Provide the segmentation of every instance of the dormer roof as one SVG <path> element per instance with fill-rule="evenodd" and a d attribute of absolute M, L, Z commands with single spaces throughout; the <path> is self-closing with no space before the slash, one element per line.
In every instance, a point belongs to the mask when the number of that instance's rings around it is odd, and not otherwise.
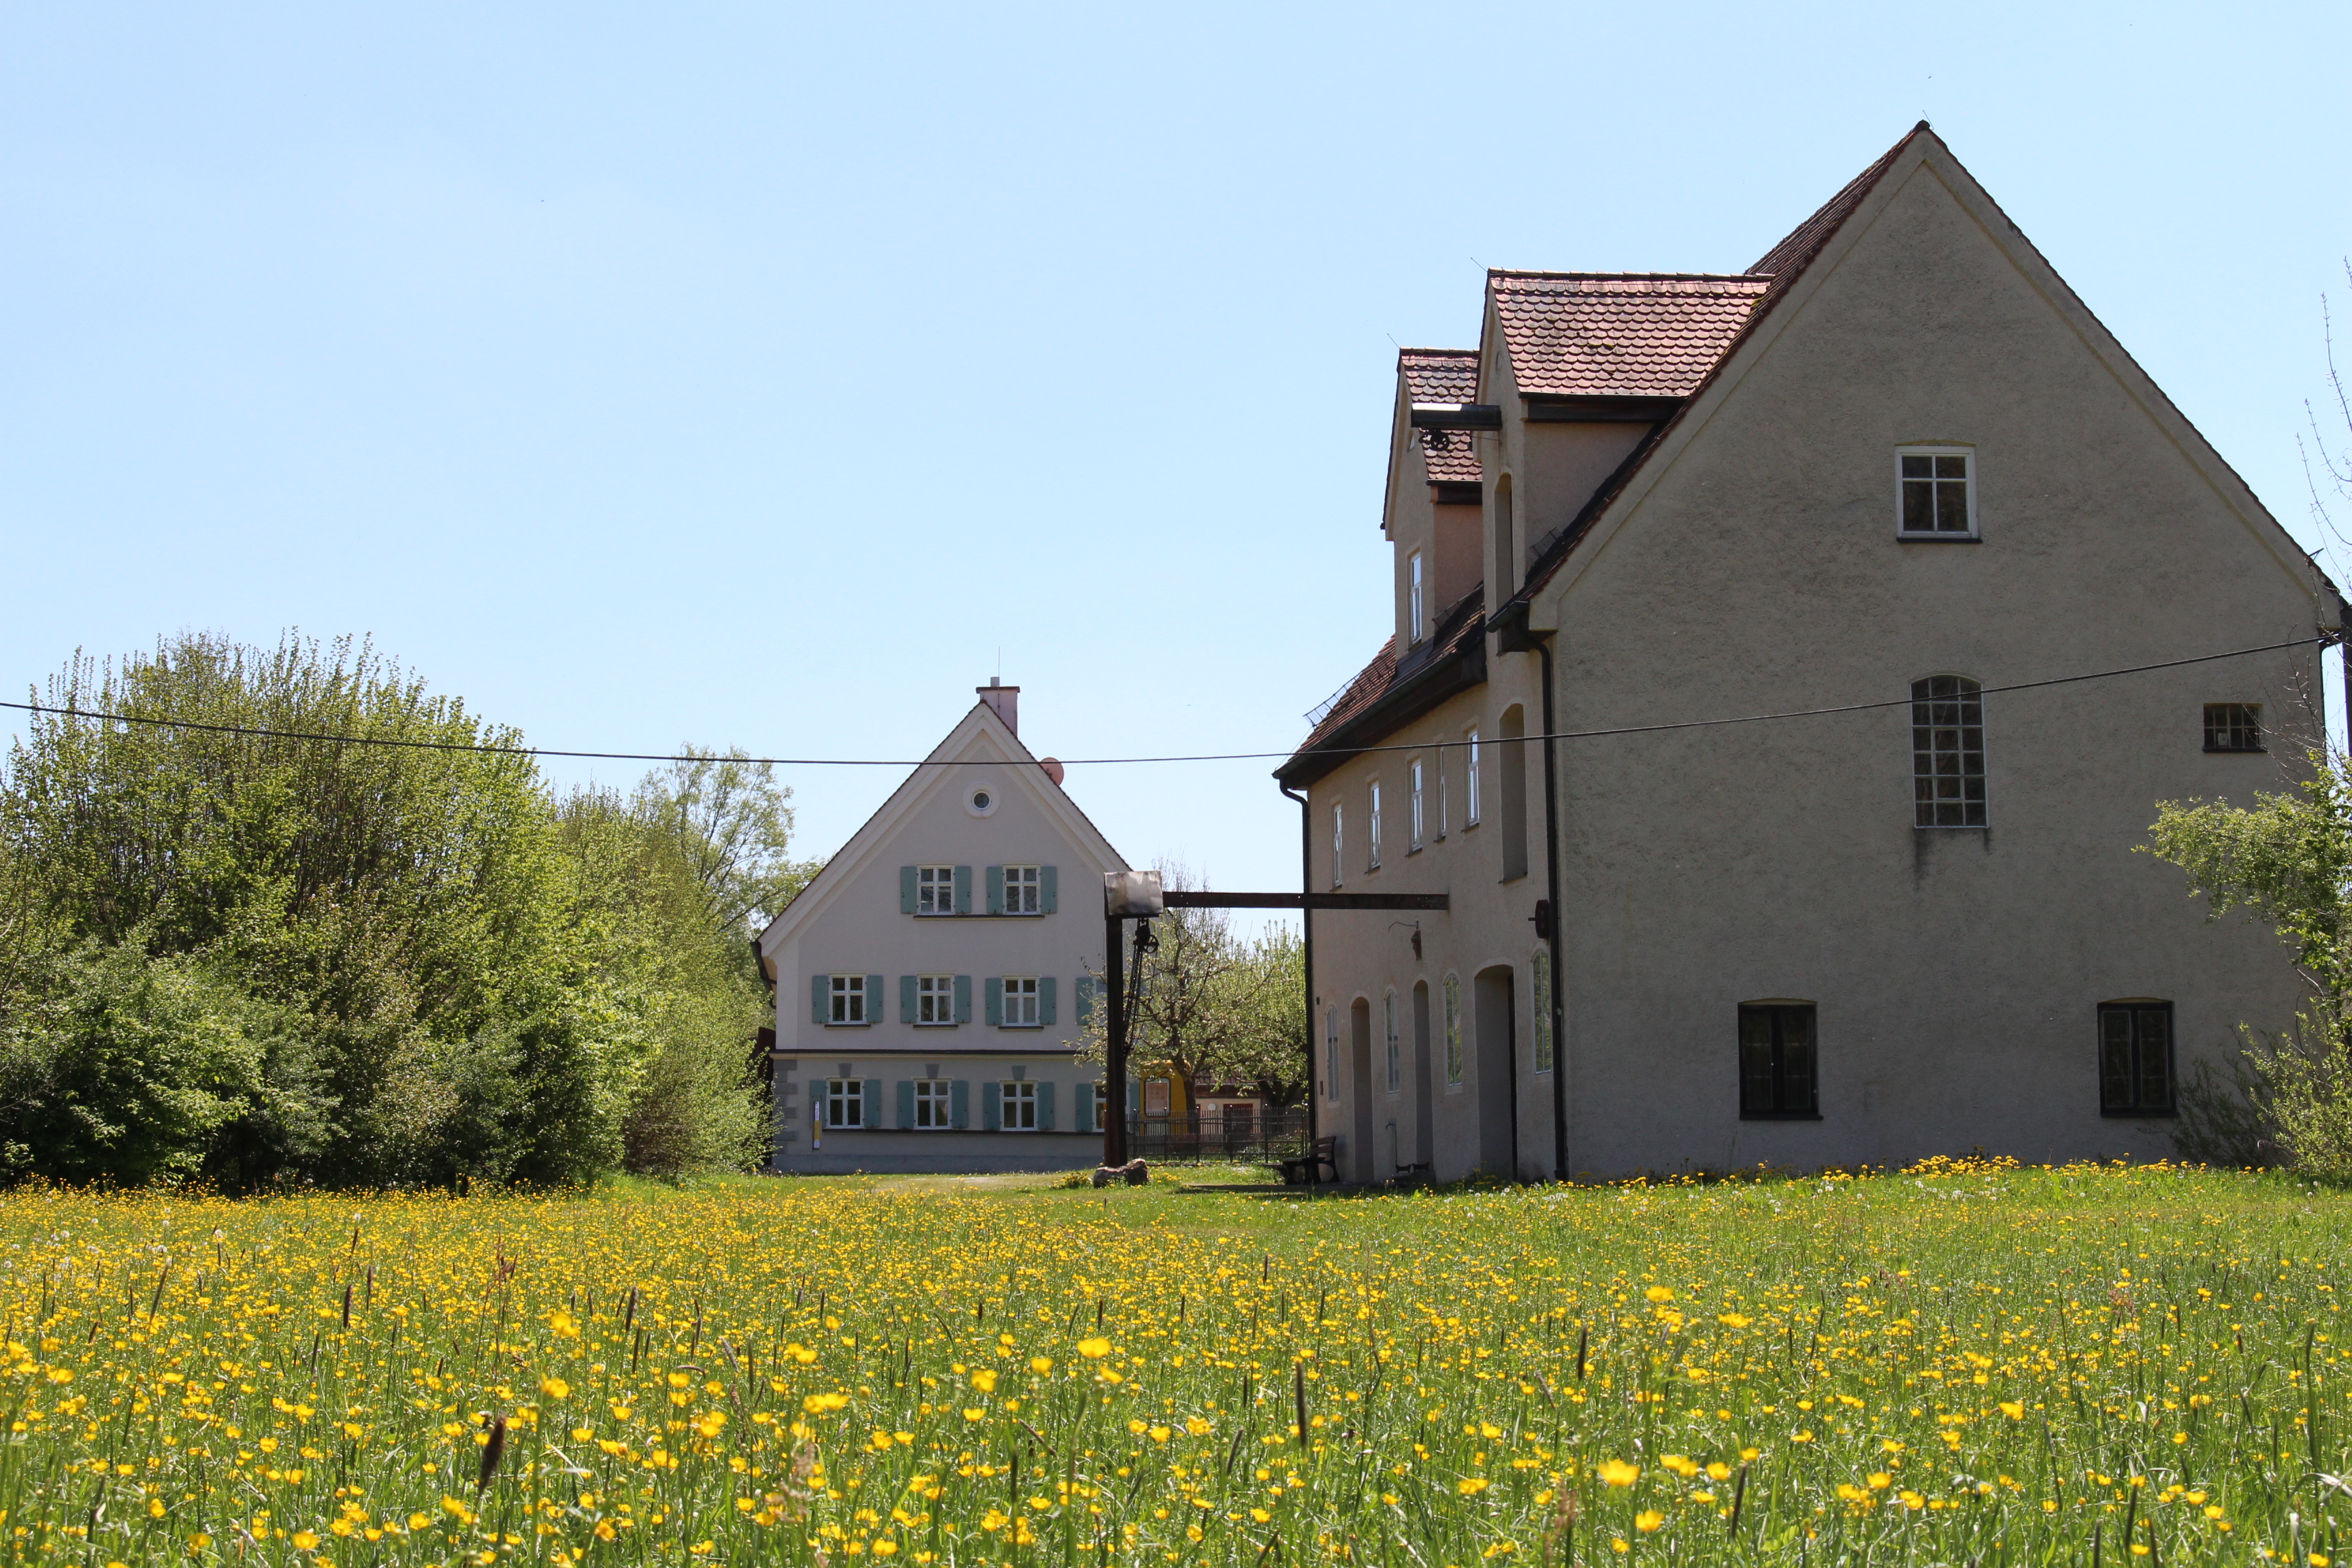
<path fill-rule="evenodd" d="M 1405 347 L 1399 352 L 1399 372 L 1404 382 L 1408 402 L 1414 404 L 1460 404 L 1476 401 L 1479 356 L 1477 351 Z M 1472 433 L 1459 430 L 1419 430 L 1411 432 L 1422 449 L 1427 480 L 1432 483 L 1479 482 L 1483 475 Z"/>
<path fill-rule="evenodd" d="M 1518 391 L 1525 396 L 1685 398 L 1706 379 L 1772 284 L 1769 277 L 1740 275 L 1534 272 L 1491 269 L 1486 276 L 1490 305 Z"/>

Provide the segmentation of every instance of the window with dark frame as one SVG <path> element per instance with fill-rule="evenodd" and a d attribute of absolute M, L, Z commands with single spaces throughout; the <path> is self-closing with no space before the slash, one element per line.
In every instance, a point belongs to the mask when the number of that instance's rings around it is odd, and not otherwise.
<path fill-rule="evenodd" d="M 1946 675 L 1916 679 L 1911 687 L 1915 773 L 1915 827 L 1979 827 L 1987 825 L 1984 739 L 1979 683 L 1963 677 Z"/>
<path fill-rule="evenodd" d="M 1817 1119 L 1818 1113 L 1815 1031 L 1815 1007 L 1811 1004 L 1742 1005 L 1738 1011 L 1740 1096 L 1740 1114 L 1743 1119 Z"/>
<path fill-rule="evenodd" d="M 2101 1005 L 2098 1010 L 2102 1115 L 2115 1116 L 2168 1116 L 2175 1113 L 2171 1003 L 2140 1002 Z"/>
<path fill-rule="evenodd" d="M 2263 752 L 2265 749 L 2259 704 L 2224 702 L 2203 705 L 2204 750 L 2209 752 Z"/>
<path fill-rule="evenodd" d="M 1899 456 L 1901 499 L 1899 531 L 1906 536 L 1967 537 L 1973 533 L 1969 494 L 1969 457 L 1962 452 L 1904 452 Z"/>

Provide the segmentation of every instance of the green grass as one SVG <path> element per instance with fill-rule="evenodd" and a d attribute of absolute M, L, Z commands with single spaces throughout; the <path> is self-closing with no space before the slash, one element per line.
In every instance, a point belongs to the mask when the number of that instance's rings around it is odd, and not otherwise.
<path fill-rule="evenodd" d="M 0 1198 L 12 1407 L 0 1453 L 0 1530 L 20 1556 L 57 1562 L 422 1563 L 900 1560 L 952 1564 L 1249 1563 L 1307 1558 L 1457 1568 L 1514 1556 L 1549 1563 L 2080 1563 L 2333 1561 L 2351 1499 L 2352 1416 L 2339 1331 L 2352 1200 L 2293 1180 L 2146 1168 L 1935 1166 L 1873 1178 L 1366 1195 L 1059 1185 L 1054 1176 L 615 1182 L 577 1198 L 212 1200 L 16 1193 Z"/>

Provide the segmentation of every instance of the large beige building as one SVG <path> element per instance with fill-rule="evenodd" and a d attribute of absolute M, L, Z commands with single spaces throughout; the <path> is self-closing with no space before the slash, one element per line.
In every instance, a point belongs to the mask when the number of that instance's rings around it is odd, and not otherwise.
<path fill-rule="evenodd" d="M 2297 986 L 2276 937 L 2245 920 L 2209 922 L 2177 869 L 2139 852 L 2158 801 L 2276 788 L 2318 723 L 2319 658 L 2345 613 L 2336 589 L 1924 123 L 1745 272 L 1723 276 L 1489 272 L 1477 349 L 1402 353 L 1383 529 L 1396 557 L 1394 637 L 1325 711 L 1280 778 L 1308 795 L 1310 889 L 1450 895 L 1445 913 L 1314 915 L 1318 1109 L 1349 1176 L 1591 1173 L 1890 1163 L 1977 1149 L 2030 1159 L 2168 1153 L 2179 1089 L 2197 1060 L 2225 1058 L 2239 1023 L 2287 1020 Z"/>

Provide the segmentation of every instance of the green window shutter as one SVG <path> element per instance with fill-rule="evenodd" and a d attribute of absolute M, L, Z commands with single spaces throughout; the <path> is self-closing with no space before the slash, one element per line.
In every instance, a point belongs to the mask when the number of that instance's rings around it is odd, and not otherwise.
<path fill-rule="evenodd" d="M 919 1012 L 917 991 L 918 977 L 913 975 L 901 975 L 899 981 L 900 1013 L 902 1024 L 913 1024 L 918 1021 Z"/>
<path fill-rule="evenodd" d="M 1057 978 L 1051 976 L 1045 976 L 1039 979 L 1039 1019 L 1041 1026 L 1049 1027 L 1055 1026 L 1057 1021 Z"/>
<path fill-rule="evenodd" d="M 896 1084 L 897 1124 L 901 1129 L 912 1128 L 915 1122 L 914 1107 L 914 1083 L 908 1080 L 900 1080 Z"/>
<path fill-rule="evenodd" d="M 1036 1094 L 1038 1129 L 1043 1131 L 1055 1131 L 1054 1104 L 1055 1097 L 1055 1085 L 1049 1081 L 1037 1084 Z"/>
<path fill-rule="evenodd" d="M 1127 1109 L 1129 1115 L 1134 1115 L 1139 1109 L 1139 1080 L 1130 1078 L 1127 1084 Z"/>
<path fill-rule="evenodd" d="M 954 977 L 954 1019 L 957 1024 L 966 1024 L 971 1021 L 971 976 L 959 974 Z"/>
<path fill-rule="evenodd" d="M 1075 982 L 1076 1023 L 1083 1029 L 1091 1023 L 1095 999 L 1096 981 L 1090 976 L 1080 976 Z"/>
<path fill-rule="evenodd" d="M 884 1020 L 884 975 L 869 974 L 865 977 L 866 1005 L 865 1016 L 868 1025 L 877 1024 Z"/>
<path fill-rule="evenodd" d="M 1041 911 L 1049 914 L 1056 912 L 1057 905 L 1057 868 L 1050 864 L 1040 868 Z"/>
<path fill-rule="evenodd" d="M 900 888 L 901 913 L 911 914 L 916 913 L 918 903 L 917 889 L 918 881 L 918 868 L 911 866 L 900 867 Z"/>
<path fill-rule="evenodd" d="M 883 1126 L 880 1099 L 883 1085 L 880 1079 L 866 1079 L 865 1083 L 861 1104 L 864 1127 L 872 1129 Z"/>
<path fill-rule="evenodd" d="M 1004 911 L 1003 881 L 1003 869 L 1002 866 L 990 866 L 985 868 L 986 887 L 986 912 L 992 916 L 1002 916 Z"/>
<path fill-rule="evenodd" d="M 1000 977 L 990 976 L 984 982 L 985 1020 L 988 1026 L 1002 1027 L 1003 1022 L 1002 981 Z"/>
<path fill-rule="evenodd" d="M 951 1082 L 950 1103 L 950 1121 L 952 1129 L 962 1130 L 969 1127 L 969 1081 L 958 1079 Z"/>
<path fill-rule="evenodd" d="M 983 1082 L 982 1130 L 993 1131 L 1001 1130 L 1001 1104 L 1002 1086 L 998 1081 L 991 1080 Z"/>
<path fill-rule="evenodd" d="M 971 914 L 971 867 L 958 864 L 953 870 L 955 912 L 961 915 Z"/>
<path fill-rule="evenodd" d="M 1076 1087 L 1076 1131 L 1089 1131 L 1097 1130 L 1095 1121 L 1095 1085 L 1091 1082 L 1082 1082 Z"/>
<path fill-rule="evenodd" d="M 828 1017 L 827 1005 L 829 991 L 830 976 L 823 973 L 812 975 L 812 1018 L 814 1023 L 821 1026 L 826 1023 Z"/>

